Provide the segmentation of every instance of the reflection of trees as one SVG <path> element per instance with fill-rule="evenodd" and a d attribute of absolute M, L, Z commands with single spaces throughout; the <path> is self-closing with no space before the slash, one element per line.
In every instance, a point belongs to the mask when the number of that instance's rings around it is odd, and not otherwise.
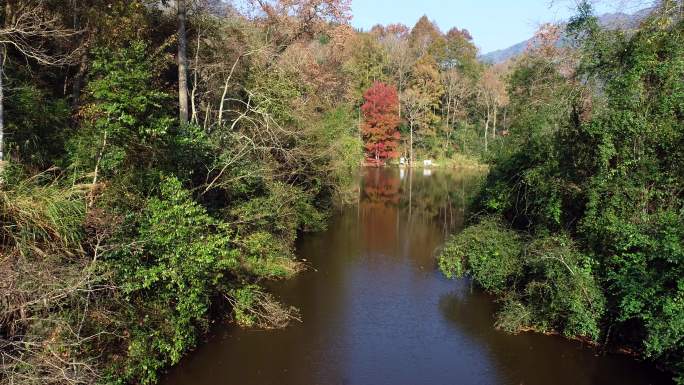
<path fill-rule="evenodd" d="M 365 246 L 370 250 L 390 255 L 396 246 L 397 236 L 396 230 L 399 222 L 400 178 L 391 169 L 367 169 L 362 182 L 362 197 L 359 208 L 360 224 Z"/>
<path fill-rule="evenodd" d="M 669 383 L 664 374 L 643 363 L 638 363 L 625 356 L 596 356 L 593 349 L 578 342 L 566 340 L 560 337 L 531 333 L 523 333 L 514 335 L 494 330 L 494 315 L 497 307 L 492 297 L 476 289 L 470 291 L 468 281 L 463 280 L 456 283 L 458 287 L 455 291 L 443 294 L 439 301 L 439 309 L 447 323 L 459 332 L 469 337 L 465 343 L 485 348 L 489 358 L 497 369 L 496 375 L 500 378 L 499 383 L 516 384 L 547 384 L 570 385 L 615 384 L 627 385 Z"/>
<path fill-rule="evenodd" d="M 390 170 L 374 168 L 376 169 L 367 169 L 366 173 L 363 180 L 363 196 L 362 203 L 367 207 L 393 206 L 398 204 L 400 200 L 400 177 Z"/>
<path fill-rule="evenodd" d="M 462 170 L 455 171 L 447 170 L 438 170 L 428 177 L 417 172 L 405 179 L 402 188 L 402 197 L 401 206 L 407 208 L 412 220 L 433 221 L 440 224 L 444 233 L 447 234 L 463 225 L 464 218 L 467 204 L 476 192 L 479 185 L 478 181 L 482 178 L 482 172 Z"/>
<path fill-rule="evenodd" d="M 458 170 L 460 171 L 438 170 L 430 175 L 424 175 L 408 168 L 406 177 L 401 178 L 397 169 L 388 169 L 372 168 L 365 171 L 362 188 L 362 205 L 367 208 L 376 208 L 399 205 L 403 208 L 410 208 L 416 215 L 431 219 L 455 216 L 453 210 L 463 212 L 467 203 L 477 191 L 479 185 L 478 180 L 482 178 L 482 173 L 477 171 Z"/>
<path fill-rule="evenodd" d="M 433 236 L 444 237 L 463 225 L 466 204 L 478 187 L 477 179 L 481 178 L 481 173 L 444 170 L 436 170 L 431 176 L 409 169 L 402 176 L 398 169 L 384 168 L 370 168 L 365 170 L 363 177 L 359 207 L 359 218 L 365 246 L 372 250 L 385 253 L 391 253 L 401 240 L 401 248 L 409 252 L 412 247 L 423 247 L 428 240 L 434 241 Z M 432 246 L 427 257 L 432 258 Z M 413 250 L 410 255 L 416 255 L 417 250 Z"/>

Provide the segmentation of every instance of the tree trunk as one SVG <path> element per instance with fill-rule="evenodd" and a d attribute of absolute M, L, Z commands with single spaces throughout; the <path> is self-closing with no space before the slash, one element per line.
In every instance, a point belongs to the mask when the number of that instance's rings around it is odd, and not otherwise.
<path fill-rule="evenodd" d="M 413 143 L 413 128 L 414 124 L 413 121 L 411 121 L 410 126 L 410 166 L 412 167 L 414 166 L 414 162 Z"/>
<path fill-rule="evenodd" d="M 209 133 L 208 126 L 209 117 L 211 110 L 211 102 L 209 102 L 205 110 L 205 115 L 203 127 L 205 131 L 205 132 Z"/>
<path fill-rule="evenodd" d="M 198 113 L 195 102 L 198 83 L 198 73 L 199 61 L 200 41 L 201 35 L 199 30 L 197 33 L 197 43 L 195 55 L 195 59 L 193 65 L 193 84 L 190 101 L 191 101 L 192 115 L 192 122 L 198 125 Z"/>
<path fill-rule="evenodd" d="M 218 118 L 218 122 L 219 126 L 223 126 L 223 120 L 224 104 L 228 90 L 230 78 L 229 76 L 225 81 L 222 95 L 219 107 Z"/>
<path fill-rule="evenodd" d="M 2 171 L 5 158 L 4 153 L 5 144 L 4 137 L 5 132 L 4 129 L 4 77 L 4 68 L 6 56 L 6 44 L 0 44 L 0 172 Z M 0 23 L 0 29 L 6 25 L 9 25 L 14 16 L 11 2 L 6 2 L 5 6 L 4 23 Z M 0 183 L 3 183 L 2 179 L 0 179 Z"/>
<path fill-rule="evenodd" d="M 185 0 L 178 0 L 177 4 L 178 8 L 178 66 L 179 88 L 179 116 L 181 124 L 184 124 L 188 122 L 189 113 L 188 108 L 188 92 L 187 69 L 188 65 L 187 60 L 187 42 L 186 25 L 187 13 Z"/>
<path fill-rule="evenodd" d="M 503 115 L 503 130 L 507 130 L 507 108 L 504 108 Z"/>
<path fill-rule="evenodd" d="M 445 127 L 446 133 L 447 138 L 445 147 L 444 148 L 445 155 L 448 150 L 449 146 L 449 142 L 451 130 L 450 124 L 451 102 L 451 92 L 449 92 L 449 93 L 446 100 L 447 109 L 446 110 L 446 123 Z"/>
<path fill-rule="evenodd" d="M 465 155 L 467 151 L 466 144 L 466 137 L 465 132 L 466 128 L 464 126 L 463 130 L 462 141 L 462 153 Z"/>
<path fill-rule="evenodd" d="M 4 63 L 4 53 L 5 47 L 0 44 L 0 171 L 2 171 L 2 163 L 4 160 L 4 92 L 3 85 Z"/>
<path fill-rule="evenodd" d="M 80 47 L 82 50 L 78 63 L 78 68 L 73 80 L 71 92 L 71 105 L 73 112 L 79 107 L 82 90 L 85 77 L 89 64 L 89 50 L 91 39 L 90 21 L 87 21 L 85 30 L 80 40 Z M 72 0 L 73 24 L 73 30 L 81 30 L 80 13 L 78 0 Z"/>
<path fill-rule="evenodd" d="M 409 167 L 408 171 L 409 175 L 409 226 L 411 225 L 412 221 L 411 222 L 412 216 L 412 180 L 413 168 Z"/>
<path fill-rule="evenodd" d="M 96 161 L 90 196 L 89 197 L 88 208 L 91 208 L 94 202 L 95 198 L 95 191 L 98 181 L 100 164 L 107 146 L 108 133 L 106 129 L 105 129 L 103 134 L 103 138 L 101 147 Z"/>
<path fill-rule="evenodd" d="M 498 110 L 495 106 L 494 110 L 493 119 L 492 135 L 492 139 L 495 139 L 496 137 L 497 123 L 498 111 Z"/>
<path fill-rule="evenodd" d="M 446 124 L 447 130 L 449 127 L 450 120 L 451 106 L 451 98 L 448 97 L 447 100 L 446 120 Z"/>
<path fill-rule="evenodd" d="M 88 61 L 89 41 L 85 39 L 84 44 L 83 52 L 80 58 L 79 63 L 79 67 L 77 72 L 74 78 L 72 88 L 72 109 L 75 110 L 78 108 L 84 79 L 87 71 L 88 65 Z"/>
<path fill-rule="evenodd" d="M 398 85 L 399 105 L 399 118 L 401 121 L 402 117 L 402 111 L 403 109 L 401 103 L 401 95 L 403 95 L 403 74 L 400 70 Z"/>
<path fill-rule="evenodd" d="M 490 112 L 488 108 L 487 111 L 485 123 L 484 136 L 485 152 L 489 151 L 488 150 L 488 134 L 490 118 Z"/>

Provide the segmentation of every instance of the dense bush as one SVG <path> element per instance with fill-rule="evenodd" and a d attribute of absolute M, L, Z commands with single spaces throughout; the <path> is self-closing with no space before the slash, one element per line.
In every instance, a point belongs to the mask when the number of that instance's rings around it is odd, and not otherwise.
<path fill-rule="evenodd" d="M 521 241 L 516 233 L 495 220 L 486 220 L 476 226 L 469 227 L 446 244 L 440 258 L 440 268 L 448 278 L 462 277 L 466 274 L 470 275 L 480 285 L 487 290 L 497 294 L 505 292 L 515 281 L 522 272 L 521 247 Z"/>
<path fill-rule="evenodd" d="M 156 383 L 163 368 L 176 363 L 207 332 L 211 319 L 230 320 L 247 327 L 283 327 L 298 317 L 296 309 L 282 304 L 264 288 L 264 281 L 290 278 L 302 269 L 293 252 L 298 233 L 323 229 L 333 200 L 348 200 L 362 150 L 353 109 L 342 89 L 316 83 L 319 77 L 290 65 L 287 58 L 307 52 L 322 60 L 335 53 L 303 34 L 292 47 L 275 45 L 261 25 L 233 12 L 212 14 L 200 7 L 191 12 L 192 33 L 202 31 L 193 66 L 192 118 L 181 122 L 177 115 L 176 13 L 166 13 L 171 3 L 158 7 L 139 1 L 114 1 L 104 5 L 60 7 L 59 2 L 30 1 L 37 18 L 50 17 L 37 30 L 57 27 L 67 35 L 39 47 L 46 56 L 73 44 L 82 62 L 60 61 L 65 66 L 49 68 L 26 57 L 3 41 L 6 12 L 21 12 L 25 8 L 0 7 L 0 74 L 9 86 L 5 131 L 10 156 L 0 161 L 0 332 L 0 382 L 31 384 Z M 62 17 L 74 24 L 87 25 L 86 31 L 73 32 L 59 24 Z M 335 72 L 338 68 L 331 63 L 324 71 Z"/>
<path fill-rule="evenodd" d="M 570 239 L 564 236 L 539 238 L 529 241 L 495 219 L 486 218 L 476 225 L 470 226 L 447 242 L 441 254 L 439 262 L 441 271 L 449 278 L 461 277 L 467 274 L 482 288 L 501 297 L 503 306 L 497 316 L 497 326 L 511 332 L 531 329 L 545 331 L 557 330 L 570 337 L 581 336 L 594 340 L 598 339 L 604 304 L 603 294 L 592 273 L 592 261 L 578 252 Z"/>
<path fill-rule="evenodd" d="M 509 81 L 512 115 L 511 137 L 507 139 L 512 151 L 499 157 L 477 202 L 480 210 L 503 221 L 522 234 L 516 237 L 491 218 L 481 220 L 449 243 L 442 258 L 442 267 L 448 275 L 467 270 L 483 288 L 501 294 L 504 301 L 497 325 L 510 330 L 529 328 L 558 331 L 566 335 L 584 337 L 634 349 L 675 372 L 679 381 L 684 381 L 684 225 L 684 152 L 684 23 L 666 2 L 633 34 L 601 30 L 585 4 L 569 28 L 581 44 L 581 56 L 573 71 L 562 55 L 548 56 L 532 53 L 517 62 Z M 525 239 L 522 254 L 516 259 L 499 249 L 500 237 Z M 493 285 L 512 271 L 517 272 L 505 287 Z M 497 251 L 499 263 L 484 263 Z M 454 254 L 465 260 L 465 265 L 453 264 Z M 511 261 L 521 264 L 510 269 Z"/>

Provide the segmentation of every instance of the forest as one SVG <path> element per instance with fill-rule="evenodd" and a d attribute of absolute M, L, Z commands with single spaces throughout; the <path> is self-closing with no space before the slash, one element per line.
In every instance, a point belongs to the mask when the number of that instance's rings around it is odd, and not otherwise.
<path fill-rule="evenodd" d="M 439 267 L 449 278 L 466 276 L 499 299 L 496 327 L 514 333 L 525 331 L 558 333 L 611 350 L 623 350 L 656 363 L 684 384 L 684 25 L 681 0 L 662 0 L 635 31 L 601 28 L 588 2 L 579 2 L 577 14 L 566 26 L 542 25 L 524 54 L 499 65 L 483 63 L 470 31 L 456 27 L 444 32 L 425 15 L 414 25 L 378 25 L 365 32 L 351 27 L 351 0 L 2 0 L 0 10 L 0 382 L 11 384 L 151 384 L 200 343 L 214 322 L 230 322 L 249 328 L 280 328 L 301 320 L 298 311 L 268 291 L 268 282 L 292 278 L 308 266 L 295 256 L 295 241 L 304 233 L 323 230 L 334 207 L 357 200 L 360 167 L 416 167 L 429 159 L 440 167 L 476 168 L 489 173 L 471 204 L 475 213 L 462 233 L 453 235 L 439 256 Z"/>

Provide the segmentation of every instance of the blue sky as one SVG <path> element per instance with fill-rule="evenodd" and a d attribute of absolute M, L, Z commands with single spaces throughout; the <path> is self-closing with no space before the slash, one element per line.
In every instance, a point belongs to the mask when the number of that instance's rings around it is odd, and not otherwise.
<path fill-rule="evenodd" d="M 529 38 L 541 23 L 565 20 L 573 14 L 570 1 L 555 1 L 552 7 L 549 0 L 399 0 L 352 0 L 353 16 L 352 25 L 358 28 L 369 29 L 376 24 L 387 24 L 400 22 L 411 27 L 424 13 L 432 20 L 436 21 L 441 30 L 446 31 L 454 26 L 468 29 L 474 37 L 475 44 L 485 53 L 498 49 L 505 48 Z"/>

